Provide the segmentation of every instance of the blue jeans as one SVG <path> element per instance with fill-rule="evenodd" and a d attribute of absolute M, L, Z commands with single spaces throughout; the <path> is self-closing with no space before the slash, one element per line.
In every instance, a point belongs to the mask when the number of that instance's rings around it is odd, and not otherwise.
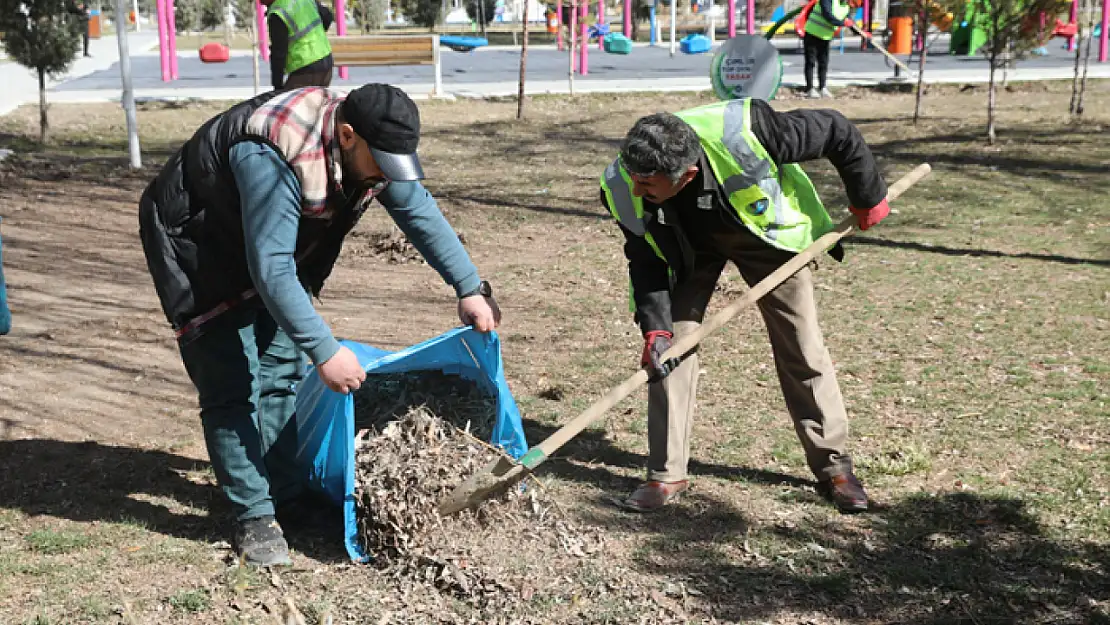
<path fill-rule="evenodd" d="M 275 502 L 283 502 L 300 494 L 302 483 L 295 462 L 297 435 L 294 416 L 295 388 L 304 373 L 303 355 L 265 309 L 229 311 L 215 320 L 203 335 L 180 348 L 183 362 L 199 394 L 200 414 L 208 452 L 220 487 L 232 505 L 237 519 L 244 520 L 274 514 Z"/>
<path fill-rule="evenodd" d="M 3 274 L 2 261 L 2 240 L 0 240 L 0 335 L 4 335 L 10 332 L 11 328 L 11 315 L 7 303 L 6 288 Z"/>

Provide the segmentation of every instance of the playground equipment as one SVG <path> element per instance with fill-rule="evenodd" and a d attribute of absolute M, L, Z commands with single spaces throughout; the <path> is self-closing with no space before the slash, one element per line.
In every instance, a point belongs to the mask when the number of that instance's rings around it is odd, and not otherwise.
<path fill-rule="evenodd" d="M 604 51 L 608 53 L 626 55 L 631 53 L 632 49 L 632 41 L 627 37 L 619 33 L 610 33 L 603 38 Z"/>
<path fill-rule="evenodd" d="M 700 34 L 690 34 L 685 37 L 679 42 L 681 51 L 685 54 L 702 54 L 707 52 L 712 48 L 712 43 L 710 39 L 704 35 Z"/>
<path fill-rule="evenodd" d="M 200 60 L 205 63 L 223 63 L 228 61 L 230 56 L 230 51 L 228 46 L 217 42 L 210 42 L 201 46 L 198 51 Z"/>
<path fill-rule="evenodd" d="M 488 45 L 488 40 L 484 38 L 449 35 L 441 35 L 439 38 L 440 43 L 455 51 L 462 52 L 470 52 L 479 47 L 483 47 Z"/>

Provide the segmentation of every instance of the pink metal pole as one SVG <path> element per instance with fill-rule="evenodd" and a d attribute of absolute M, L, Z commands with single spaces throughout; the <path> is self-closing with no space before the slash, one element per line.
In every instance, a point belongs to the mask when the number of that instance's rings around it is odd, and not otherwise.
<path fill-rule="evenodd" d="M 857 26 L 863 31 L 866 32 L 871 32 L 871 17 L 870 13 L 871 5 L 871 0 L 864 0 L 862 4 L 863 12 L 863 23 Z M 866 37 L 861 37 L 861 49 L 864 50 L 868 49 L 868 41 Z"/>
<path fill-rule="evenodd" d="M 169 44 L 167 34 L 167 23 L 166 6 L 167 0 L 157 0 L 156 5 L 156 15 L 158 22 L 159 49 L 161 72 L 161 78 L 163 82 L 169 82 L 171 79 L 168 48 Z"/>
<path fill-rule="evenodd" d="M 556 18 L 558 25 L 556 36 L 557 50 L 561 51 L 564 49 L 563 34 L 563 7 L 562 0 L 557 0 L 556 7 Z"/>
<path fill-rule="evenodd" d="M 1107 62 L 1108 58 L 1108 52 L 1110 52 L 1110 22 L 1110 0 L 1104 0 L 1103 5 L 1099 51 L 1099 62 Z"/>
<path fill-rule="evenodd" d="M 335 0 L 335 5 L 337 34 L 340 36 L 345 36 L 347 32 L 347 28 L 345 16 L 345 5 L 344 0 Z M 338 73 L 340 79 L 346 80 L 349 76 L 349 69 L 345 66 L 340 66 Z"/>
<path fill-rule="evenodd" d="M 727 15 L 727 28 L 728 36 L 730 39 L 736 36 L 736 21 L 735 17 L 736 5 L 736 0 L 728 0 L 727 7 L 728 14 Z"/>
<path fill-rule="evenodd" d="M 746 29 L 748 35 L 752 35 L 755 34 L 755 0 L 748 0 L 747 4 Z"/>
<path fill-rule="evenodd" d="M 582 42 L 580 50 L 580 74 L 585 76 L 588 72 L 588 35 L 587 20 L 589 7 L 588 2 L 583 1 L 581 5 L 580 24 L 579 23 L 580 33 L 580 41 Z"/>
<path fill-rule="evenodd" d="M 624 0 L 623 7 L 624 5 L 623 14 L 623 28 L 622 32 L 624 36 L 631 38 L 632 34 L 632 0 Z"/>
<path fill-rule="evenodd" d="M 167 7 L 167 14 L 168 22 L 167 26 L 169 45 L 169 58 L 171 79 L 176 80 L 179 78 L 176 42 L 176 29 L 174 0 L 165 0 Z"/>
<path fill-rule="evenodd" d="M 569 49 L 568 53 L 571 59 L 572 72 L 578 72 L 579 68 L 578 59 L 575 55 L 575 45 L 580 42 L 576 36 L 578 10 L 576 4 L 572 1 L 568 9 L 570 11 L 568 40 Z"/>
<path fill-rule="evenodd" d="M 269 53 L 268 36 L 266 24 L 266 10 L 259 0 L 255 0 L 256 29 L 261 57 L 266 61 L 269 61 L 270 54 Z"/>
<path fill-rule="evenodd" d="M 1069 23 L 1078 24 L 1078 14 L 1079 0 L 1073 0 L 1069 16 Z M 1078 36 L 1072 36 L 1067 38 L 1067 51 L 1074 51 L 1078 41 Z"/>

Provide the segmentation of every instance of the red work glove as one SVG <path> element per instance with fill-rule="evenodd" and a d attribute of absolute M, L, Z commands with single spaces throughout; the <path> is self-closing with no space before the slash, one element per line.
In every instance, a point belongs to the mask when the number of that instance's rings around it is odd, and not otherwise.
<path fill-rule="evenodd" d="M 666 377 L 680 363 L 677 358 L 661 361 L 662 355 L 672 346 L 673 333 L 666 331 L 649 331 L 644 338 L 644 347 L 641 362 L 642 367 L 648 368 L 649 376 L 649 382 L 657 382 Z"/>
<path fill-rule="evenodd" d="M 843 19 L 843 27 L 847 29 L 851 29 L 855 22 L 851 19 L 847 17 Z"/>
<path fill-rule="evenodd" d="M 860 231 L 865 231 L 880 222 L 889 215 L 890 209 L 888 202 L 885 199 L 871 209 L 858 209 L 850 206 L 850 210 L 858 219 Z"/>

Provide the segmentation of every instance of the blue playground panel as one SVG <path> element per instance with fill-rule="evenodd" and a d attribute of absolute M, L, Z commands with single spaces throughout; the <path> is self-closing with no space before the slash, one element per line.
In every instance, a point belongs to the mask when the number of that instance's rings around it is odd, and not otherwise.
<path fill-rule="evenodd" d="M 712 44 L 709 38 L 704 35 L 698 34 L 691 34 L 680 40 L 680 48 L 683 53 L 688 54 L 702 54 L 710 51 Z"/>
<path fill-rule="evenodd" d="M 440 37 L 440 43 L 456 51 L 465 52 L 469 52 L 476 48 L 488 45 L 488 40 L 484 38 L 462 36 L 446 35 Z"/>

